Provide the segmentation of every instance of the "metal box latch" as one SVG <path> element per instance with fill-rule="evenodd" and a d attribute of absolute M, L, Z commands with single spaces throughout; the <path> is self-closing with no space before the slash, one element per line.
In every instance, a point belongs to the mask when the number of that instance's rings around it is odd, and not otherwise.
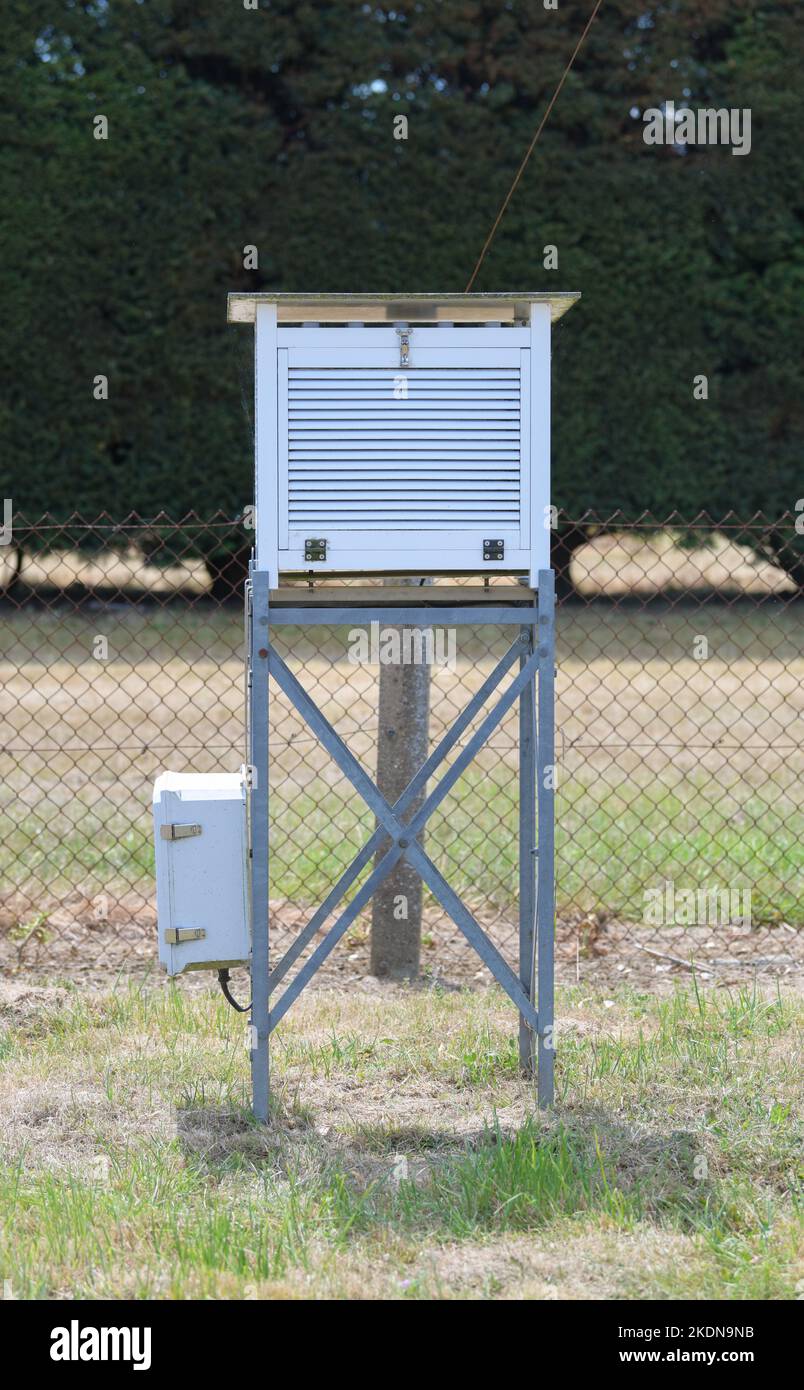
<path fill-rule="evenodd" d="M 320 538 L 306 538 L 304 544 L 304 555 L 305 561 L 326 561 L 327 542 L 326 539 Z"/>
<path fill-rule="evenodd" d="M 483 560 L 496 561 L 504 559 L 504 541 L 501 539 L 483 539 Z"/>
<path fill-rule="evenodd" d="M 180 944 L 184 942 L 195 941 L 205 939 L 206 935 L 206 930 L 202 928 L 171 928 L 165 930 L 164 937 L 167 944 L 174 945 Z"/>
<path fill-rule="evenodd" d="M 171 841 L 183 839 L 201 835 L 202 831 L 202 826 L 197 823 L 171 823 L 160 826 L 160 838 Z"/>
<path fill-rule="evenodd" d="M 408 325 L 397 326 L 396 331 L 400 339 L 400 359 L 399 363 L 400 367 L 405 368 L 410 367 L 410 329 Z"/>

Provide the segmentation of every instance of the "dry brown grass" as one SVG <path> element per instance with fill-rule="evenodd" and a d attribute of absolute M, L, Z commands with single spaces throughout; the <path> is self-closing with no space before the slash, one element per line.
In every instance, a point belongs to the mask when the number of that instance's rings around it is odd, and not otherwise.
<path fill-rule="evenodd" d="M 559 1110 L 553 1117 L 534 1113 L 532 1086 L 515 1067 L 513 1010 L 496 992 L 416 991 L 385 984 L 370 990 L 323 989 L 306 996 L 284 1020 L 272 1054 L 276 1105 L 272 1126 L 261 1130 L 248 1119 L 243 1022 L 210 993 L 192 988 L 83 993 L 21 985 L 0 988 L 0 1259 L 18 1297 L 599 1299 L 792 1297 L 803 1270 L 788 1176 L 795 1161 L 796 1023 L 794 1005 L 767 994 L 675 995 L 663 1004 L 631 991 L 569 990 L 559 1000 Z M 576 1156 L 557 1184 L 540 1169 L 561 1134 Z M 508 1220 L 517 1192 L 531 1194 L 514 1222 Z"/>

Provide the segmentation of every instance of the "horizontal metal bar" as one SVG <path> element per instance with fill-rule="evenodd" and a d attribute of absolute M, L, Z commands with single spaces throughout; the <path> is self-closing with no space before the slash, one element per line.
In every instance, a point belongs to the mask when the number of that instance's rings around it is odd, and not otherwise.
<path fill-rule="evenodd" d="M 517 639 L 500 660 L 408 785 L 392 809 L 396 817 L 401 817 L 416 798 L 436 769 L 450 751 L 522 650 L 522 643 Z M 342 897 L 382 843 L 386 832 L 380 827 L 372 835 L 291 945 L 271 974 L 269 981 L 269 993 L 274 990 L 333 911 Z"/>
<path fill-rule="evenodd" d="M 443 626 L 520 624 L 529 621 L 529 614 L 536 614 L 536 605 L 525 603 L 518 606 L 476 605 L 464 607 L 400 607 L 396 606 L 350 607 L 346 606 L 318 607 L 272 607 L 270 613 L 270 626 L 287 626 L 340 625 L 357 626 L 375 621 L 391 625 Z"/>

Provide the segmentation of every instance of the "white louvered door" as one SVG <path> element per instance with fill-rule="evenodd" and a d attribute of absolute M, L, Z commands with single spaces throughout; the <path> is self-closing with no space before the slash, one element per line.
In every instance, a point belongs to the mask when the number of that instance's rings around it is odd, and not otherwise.
<path fill-rule="evenodd" d="M 392 328 L 313 328 L 278 329 L 277 340 L 276 537 L 280 571 L 487 571 L 529 568 L 531 532 L 529 335 L 527 329 L 412 328 L 409 366 L 400 365 L 400 340 Z M 325 563 L 305 561 L 305 542 L 313 538 L 326 541 Z M 483 541 L 491 539 L 504 544 L 504 561 L 483 562 Z"/>

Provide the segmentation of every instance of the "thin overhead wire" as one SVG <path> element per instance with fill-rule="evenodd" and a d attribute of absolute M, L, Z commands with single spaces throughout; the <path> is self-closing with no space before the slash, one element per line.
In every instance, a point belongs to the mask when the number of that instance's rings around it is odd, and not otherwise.
<path fill-rule="evenodd" d="M 522 161 L 511 186 L 492 226 L 466 287 L 466 294 L 470 291 L 480 268 L 513 195 L 518 185 L 537 142 L 555 104 L 566 79 L 602 4 L 602 0 L 597 0 L 593 11 L 582 33 Z"/>

